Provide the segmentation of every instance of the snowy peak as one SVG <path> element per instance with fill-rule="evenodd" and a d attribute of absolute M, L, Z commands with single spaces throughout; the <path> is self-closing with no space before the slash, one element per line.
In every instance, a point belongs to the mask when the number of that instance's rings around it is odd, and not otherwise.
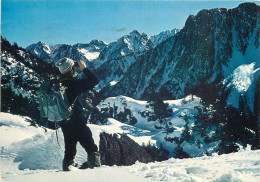
<path fill-rule="evenodd" d="M 120 38 L 116 41 L 109 44 L 99 40 L 93 40 L 87 44 L 78 43 L 74 45 L 60 44 L 50 46 L 42 42 L 39 42 L 35 44 L 29 45 L 26 49 L 33 54 L 44 60 L 56 62 L 63 57 L 68 57 L 74 59 L 76 62 L 80 59 L 86 60 L 85 61 L 90 68 L 97 68 L 101 65 L 108 60 L 115 59 L 132 54 L 138 54 L 145 51 L 149 50 L 155 47 L 159 44 L 164 41 L 168 38 L 175 35 L 178 30 L 174 29 L 172 30 L 163 32 L 158 35 L 150 37 L 147 34 L 134 30 L 128 34 Z"/>
<path fill-rule="evenodd" d="M 136 36 L 140 36 L 141 34 L 139 31 L 135 30 L 134 30 L 128 34 L 133 37 Z"/>
<path fill-rule="evenodd" d="M 83 48 L 87 50 L 98 51 L 99 49 L 99 51 L 103 49 L 103 48 L 107 46 L 107 43 L 104 42 L 99 40 L 93 40 L 90 43 L 86 44 L 78 43 L 71 46 L 74 49 L 81 49 Z"/>
<path fill-rule="evenodd" d="M 140 33 L 136 30 L 133 31 L 129 33 L 129 34 L 122 37 L 115 42 L 110 43 L 109 45 L 105 51 L 110 50 L 108 51 L 113 54 L 110 56 L 109 57 L 111 58 L 109 59 L 127 55 L 132 53 L 135 52 L 140 52 L 151 49 L 152 48 L 152 44 L 150 38 L 146 34 L 142 33 L 143 34 Z"/>
<path fill-rule="evenodd" d="M 153 44 L 153 47 L 155 47 L 160 44 L 160 43 L 164 41 L 170 37 L 172 37 L 177 33 L 179 32 L 179 29 L 172 29 L 174 30 L 169 30 L 162 32 L 161 33 L 157 35 L 151 36 L 151 40 Z"/>
<path fill-rule="evenodd" d="M 109 45 L 103 41 L 102 41 L 95 39 L 93 40 L 88 44 L 90 45 L 97 46 L 99 49 L 105 47 L 103 46 Z"/>
<path fill-rule="evenodd" d="M 26 50 L 35 55 L 41 59 L 47 62 L 51 62 L 51 58 L 50 57 L 51 51 L 50 46 L 40 41 L 38 43 L 34 44 L 31 45 L 26 48 Z"/>
<path fill-rule="evenodd" d="M 119 59 L 140 54 L 142 54 L 153 47 L 150 37 L 143 33 L 142 34 L 140 33 L 136 30 L 134 30 L 127 35 L 123 36 L 116 41 L 109 44 L 100 54 L 99 59 L 95 60 L 94 63 L 96 69 L 108 61 L 118 60 Z M 129 65 L 128 62 L 127 65 Z"/>
<path fill-rule="evenodd" d="M 74 45 L 68 45 L 64 44 L 58 45 L 52 47 L 52 54 L 51 56 L 54 62 L 55 62 L 63 57 L 68 57 L 74 60 L 75 61 L 79 61 L 77 60 L 83 59 L 87 64 L 93 60 L 98 58 L 98 57 L 100 53 L 107 45 L 105 42 L 97 40 L 93 40 L 88 44 L 83 44 L 79 43 Z"/>
<path fill-rule="evenodd" d="M 136 30 L 134 30 L 127 35 L 122 37 L 123 42 L 127 44 L 129 49 L 135 52 L 137 52 L 151 49 L 152 43 L 149 37 L 149 36 L 144 33 L 140 33 Z"/>

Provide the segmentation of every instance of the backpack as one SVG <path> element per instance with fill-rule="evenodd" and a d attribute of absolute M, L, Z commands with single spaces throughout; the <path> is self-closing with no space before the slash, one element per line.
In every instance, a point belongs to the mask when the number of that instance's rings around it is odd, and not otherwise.
<path fill-rule="evenodd" d="M 41 118 L 45 118 L 50 121 L 53 122 L 57 123 L 61 121 L 69 119 L 72 114 L 74 104 L 77 99 L 77 96 L 76 99 L 71 103 L 69 102 L 68 97 L 66 93 L 66 87 L 62 86 L 61 82 L 57 82 L 49 81 L 50 82 L 45 82 L 40 88 L 38 92 L 39 105 Z"/>

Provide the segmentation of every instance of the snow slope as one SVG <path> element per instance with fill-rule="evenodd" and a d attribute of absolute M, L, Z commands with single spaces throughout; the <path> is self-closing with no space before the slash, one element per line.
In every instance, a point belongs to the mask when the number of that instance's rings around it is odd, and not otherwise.
<path fill-rule="evenodd" d="M 6 113 L 0 113 L 0 132 L 1 154 L 0 152 L 1 163 L 0 167 L 2 180 L 6 182 L 18 182 L 23 181 L 30 182 L 53 181 L 51 182 L 65 181 L 81 181 L 86 179 L 90 182 L 103 181 L 109 182 L 134 181 L 146 182 L 153 181 L 217 181 L 215 182 L 229 181 L 256 182 L 260 180 L 260 150 L 251 151 L 249 146 L 246 150 L 241 149 L 239 152 L 220 156 L 214 153 L 211 157 L 206 156 L 190 159 L 176 159 L 172 158 L 167 161 L 144 164 L 137 162 L 132 166 L 123 167 L 115 166 L 110 167 L 104 166 L 95 169 L 79 170 L 73 167 L 71 172 L 64 172 L 60 171 L 61 167 L 61 163 L 63 156 L 63 138 L 60 130 L 58 130 L 59 141 L 61 145 L 60 149 L 56 140 L 55 131 L 47 129 L 33 127 L 26 121 L 27 117 L 23 117 Z M 95 142 L 98 143 L 98 136 L 100 132 L 105 131 L 109 133 L 122 132 L 128 133 L 132 138 L 141 142 L 147 142 L 149 138 L 143 136 L 149 131 L 137 130 L 132 126 L 128 126 L 110 118 L 107 126 L 89 125 L 94 135 Z M 85 162 L 86 154 L 78 144 L 78 151 L 76 160 L 78 163 Z"/>
<path fill-rule="evenodd" d="M 58 146 L 55 130 L 53 130 L 37 127 L 30 126 L 30 122 L 25 121 L 31 118 L 14 115 L 7 113 L 0 113 L 0 128 L 1 160 L 2 169 L 2 176 L 16 175 L 20 174 L 22 170 L 60 170 L 63 158 L 64 150 L 64 143 L 61 129 L 58 129 L 58 139 L 61 147 Z M 101 132 L 114 133 L 125 133 L 140 144 L 147 143 L 151 139 L 149 131 L 138 129 L 138 130 L 134 127 L 123 124 L 113 119 L 109 119 L 107 125 L 100 126 L 96 125 L 87 125 L 91 128 L 96 145 L 99 145 L 99 135 Z M 80 164 L 86 161 L 87 155 L 84 149 L 78 144 L 77 151 L 76 162 Z"/>
<path fill-rule="evenodd" d="M 256 182 L 260 180 L 259 169 L 260 171 L 260 161 L 259 159 L 260 151 L 245 150 L 237 153 L 219 156 L 209 157 L 203 157 L 192 159 L 171 159 L 164 162 L 148 163 L 150 164 L 137 163 L 132 166 L 122 167 L 115 166 L 111 167 L 103 166 L 99 168 L 83 170 L 75 170 L 70 172 L 48 171 L 23 171 L 23 174 L 14 176 L 9 176 L 2 179 L 6 182 L 20 182 L 22 181 L 31 182 L 35 181 L 40 182 L 50 181 L 55 182 L 61 181 L 66 182 L 76 181 L 75 182 L 86 180 L 89 182 L 99 182 L 103 181 L 110 182 L 123 182 L 121 181 L 131 182 L 169 181 L 180 182 L 186 181 L 201 182 L 207 182 L 211 181 L 220 182 Z"/>
<path fill-rule="evenodd" d="M 176 141 L 167 141 L 166 138 L 171 139 L 176 138 L 180 139 L 185 131 L 184 127 L 188 121 L 188 127 L 192 132 L 195 120 L 194 116 L 198 113 L 196 107 L 201 107 L 200 98 L 198 97 L 190 95 L 182 99 L 174 100 L 169 100 L 163 101 L 169 105 L 169 109 L 172 110 L 172 116 L 170 117 L 161 124 L 158 119 L 154 121 L 149 118 L 149 112 L 154 112 L 149 106 L 149 102 L 134 99 L 124 96 L 110 97 L 102 101 L 98 106 L 101 111 L 107 109 L 107 110 L 111 109 L 116 108 L 116 109 L 112 111 L 113 115 L 112 117 L 119 120 L 120 122 L 129 124 L 132 117 L 138 122 L 134 124 L 137 130 L 147 130 L 151 132 L 146 134 L 156 142 L 157 147 L 161 144 L 170 152 L 170 156 L 174 156 L 173 150 L 179 145 Z M 204 140 L 200 135 L 193 131 L 192 134 L 199 142 L 199 144 L 196 142 L 189 143 L 184 141 L 181 146 L 185 152 L 189 154 L 192 157 L 196 157 L 204 155 L 206 150 L 210 154 L 215 153 L 218 148 L 219 141 L 215 142 L 207 143 Z M 126 110 L 130 111 L 125 119 L 123 118 L 119 118 L 116 116 L 122 115 L 128 111 Z M 168 126 L 174 128 L 174 131 L 170 132 L 166 132 Z M 208 131 L 207 135 L 211 136 L 213 131 Z M 146 116 L 142 115 L 145 113 Z"/>

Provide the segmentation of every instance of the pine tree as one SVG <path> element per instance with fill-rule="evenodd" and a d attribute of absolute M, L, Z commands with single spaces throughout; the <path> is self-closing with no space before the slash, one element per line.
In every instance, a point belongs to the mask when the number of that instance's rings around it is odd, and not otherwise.
<path fill-rule="evenodd" d="M 217 134 L 219 138 L 221 141 L 219 148 L 219 152 L 220 154 L 225 153 L 235 152 L 239 150 L 239 145 L 246 147 L 247 143 L 248 144 L 255 146 L 255 144 L 256 136 L 255 131 L 251 130 L 248 125 L 250 121 L 252 118 L 250 114 L 247 114 L 243 112 L 241 112 L 237 109 L 230 106 L 223 110 L 222 109 L 222 113 L 224 117 L 222 121 L 219 124 L 219 130 L 217 130 Z"/>
<path fill-rule="evenodd" d="M 154 112 L 151 118 L 153 119 L 151 120 L 156 120 L 158 119 L 161 124 L 163 124 L 165 120 L 171 116 L 172 115 L 172 111 L 169 109 L 168 108 L 168 104 L 163 102 L 163 100 L 159 93 L 153 92 L 155 93 L 152 93 L 148 101 L 149 105 L 153 108 Z"/>
<path fill-rule="evenodd" d="M 153 144 L 149 141 L 150 142 L 146 145 L 143 144 L 143 146 L 147 153 L 149 153 L 152 157 L 154 161 L 163 161 L 167 160 L 169 155 L 169 151 L 164 148 L 162 144 L 161 143 L 159 148 Z"/>
<path fill-rule="evenodd" d="M 186 117 L 185 115 L 184 119 L 186 123 L 184 126 L 184 129 L 181 135 L 181 137 L 184 141 L 191 142 L 193 141 L 193 137 L 192 137 L 190 128 L 189 127 L 189 123 L 187 115 Z"/>
<path fill-rule="evenodd" d="M 254 111 L 253 111 L 254 113 L 253 118 L 254 124 L 253 124 L 255 128 L 255 130 L 254 130 L 256 133 L 255 146 L 256 149 L 260 149 L 260 76 L 259 74 L 257 81 L 255 93 L 254 100 Z"/>
<path fill-rule="evenodd" d="M 174 150 L 173 152 L 176 159 L 177 158 L 182 159 L 186 158 L 190 158 L 189 154 L 184 151 L 182 146 L 179 144 L 178 145 Z"/>
<path fill-rule="evenodd" d="M 213 105 L 208 105 L 204 104 L 203 108 L 195 108 L 198 110 L 198 114 L 194 116 L 196 120 L 195 121 L 195 125 L 193 128 L 193 132 L 199 132 L 200 136 L 204 138 L 204 142 L 209 143 L 215 141 L 220 141 L 218 153 L 219 152 L 220 154 L 234 152 L 238 150 L 240 145 L 244 146 L 245 148 L 247 144 L 251 144 L 253 148 L 257 148 L 259 141 L 257 138 L 257 123 L 254 119 L 254 114 L 250 110 L 250 109 L 246 107 L 246 99 L 241 97 L 240 102 L 240 108 L 238 109 L 231 106 L 226 106 L 226 103 L 218 99 Z M 216 131 L 214 135 L 210 137 L 207 136 L 207 130 L 212 128 L 216 128 Z"/>

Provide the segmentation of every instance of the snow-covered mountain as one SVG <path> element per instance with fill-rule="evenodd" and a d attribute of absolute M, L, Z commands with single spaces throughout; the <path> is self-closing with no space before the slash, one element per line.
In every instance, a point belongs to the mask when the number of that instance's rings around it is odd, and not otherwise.
<path fill-rule="evenodd" d="M 53 45 L 48 45 L 40 41 L 38 43 L 30 45 L 26 48 L 26 50 L 37 56 L 41 59 L 45 61 L 51 61 L 55 62 L 59 59 L 63 57 L 69 57 L 77 61 L 80 59 L 84 59 L 87 62 L 95 60 L 94 67 L 96 68 L 98 67 L 108 60 L 122 57 L 134 53 L 146 51 L 156 46 L 170 37 L 175 35 L 179 31 L 176 29 L 172 29 L 174 30 L 161 32 L 160 34 L 156 35 L 150 37 L 144 33 L 140 33 L 136 30 L 135 30 L 124 36 L 120 38 L 116 41 L 108 44 L 102 41 L 96 40 L 91 41 L 89 44 L 81 44 L 69 45 L 65 44 Z"/>
<path fill-rule="evenodd" d="M 39 57 L 45 58 L 50 49 L 50 57 L 55 61 L 64 56 L 72 58 L 77 61 L 78 59 L 83 58 L 89 67 L 94 70 L 100 81 L 97 90 L 102 90 L 102 93 L 106 96 L 126 95 L 138 99 L 147 99 L 152 92 L 167 92 L 167 99 L 172 98 L 182 98 L 191 93 L 201 96 L 210 94 L 208 97 L 214 98 L 217 94 L 226 95 L 231 89 L 225 89 L 227 78 L 232 76 L 234 70 L 244 64 L 249 65 L 255 63 L 254 70 L 259 68 L 259 32 L 259 6 L 253 3 L 244 3 L 233 9 L 225 9 L 223 8 L 200 11 L 196 16 L 190 16 L 187 20 L 183 29 L 179 30 L 174 29 L 170 31 L 163 32 L 158 35 L 150 37 L 144 33 L 140 33 L 135 30 L 113 42 L 109 44 L 99 41 L 94 41 L 89 44 L 63 45 L 47 46 L 48 45 L 36 46 L 29 46 L 32 53 L 37 52 Z M 198 87 L 202 84 L 213 84 L 217 87 L 214 92 L 208 92 L 204 89 Z M 256 93 L 256 89 L 251 89 L 248 104 L 254 103 Z M 251 83 L 253 88 L 257 88 L 256 85 L 258 77 L 254 76 Z M 255 106 L 251 105 L 248 107 L 252 108 Z M 38 51 L 41 47 L 42 51 Z"/>
<path fill-rule="evenodd" d="M 150 37 L 144 33 L 140 33 L 135 30 L 127 35 L 122 37 L 116 42 L 111 43 L 100 55 L 99 59 L 95 60 L 97 64 L 95 65 L 101 64 L 96 69 L 96 73 L 101 81 L 99 84 L 99 89 L 104 88 L 109 90 L 111 85 L 115 85 L 119 81 L 125 76 L 125 74 L 130 66 L 135 63 L 135 61 L 140 59 L 140 57 L 170 37 L 174 36 L 177 32 L 177 29 L 170 31 L 166 31 L 154 36 Z"/>
<path fill-rule="evenodd" d="M 171 37 L 143 55 L 139 57 L 129 68 L 120 81 L 105 90 L 105 94 L 109 96 L 126 95 L 135 98 L 147 98 L 153 92 L 169 92 L 172 97 L 181 98 L 193 91 L 196 95 L 202 89 L 197 86 L 203 84 L 212 84 L 217 85 L 218 89 L 223 87 L 222 82 L 228 77 L 240 66 L 244 64 L 251 64 L 255 63 L 254 69 L 258 69 L 260 61 L 259 57 L 260 47 L 259 32 L 260 28 L 259 17 L 259 11 L 260 7 L 253 3 L 244 3 L 233 9 L 220 9 L 202 10 L 195 16 L 190 16 L 187 20 L 184 27 L 175 36 Z M 202 95 L 212 94 L 211 97 L 222 90 L 218 90 L 213 94 L 204 89 Z M 257 77 L 253 77 L 252 84 L 255 84 Z M 255 103 L 252 99 L 249 103 Z M 255 95 L 253 90 L 251 95 Z"/>
<path fill-rule="evenodd" d="M 40 127 L 30 126 L 29 122 L 30 118 L 6 113 L 0 113 L 0 137 L 1 149 L 0 153 L 1 165 L 1 179 L 6 182 L 33 181 L 45 182 L 47 179 L 54 182 L 63 181 L 82 181 L 86 179 L 92 182 L 98 181 L 119 182 L 123 181 L 127 178 L 129 182 L 143 181 L 147 182 L 154 181 L 229 181 L 255 182 L 260 180 L 259 171 L 260 163 L 258 159 L 260 152 L 259 150 L 250 150 L 250 147 L 242 149 L 238 152 L 219 156 L 216 152 L 211 156 L 206 156 L 190 159 L 176 159 L 172 158 L 163 162 L 154 162 L 146 164 L 138 162 L 131 166 L 102 166 L 98 168 L 81 170 L 72 167 L 70 172 L 61 172 L 62 161 L 63 157 L 63 148 L 64 144 L 62 134 L 58 129 L 58 134 L 61 148 L 58 146 L 54 130 L 45 129 Z M 96 143 L 99 143 L 99 133 L 105 131 L 109 133 L 120 132 L 126 132 L 139 143 L 146 142 L 151 139 L 150 133 L 146 131 L 117 122 L 116 120 L 110 119 L 108 125 L 101 126 L 93 125 L 89 125 L 92 131 Z M 86 154 L 79 144 L 77 150 L 76 161 L 80 164 L 85 161 Z"/>
<path fill-rule="evenodd" d="M 52 62 L 52 58 L 50 57 L 51 51 L 50 46 L 40 41 L 38 43 L 30 45 L 25 49 L 38 57 L 43 60 L 47 62 Z"/>
<path fill-rule="evenodd" d="M 154 46 L 153 45 L 149 36 L 144 33 L 140 33 L 136 30 L 135 30 L 124 36 L 120 38 L 116 41 L 111 43 L 100 53 L 100 57 L 96 60 L 95 59 L 96 64 L 96 68 L 100 67 L 103 64 L 108 61 L 119 59 L 122 57 L 126 57 L 130 55 L 137 54 L 139 54 L 152 48 Z"/>
<path fill-rule="evenodd" d="M 49 46 L 42 42 L 28 46 L 26 49 L 33 54 L 46 61 L 53 61 L 54 63 L 58 60 L 63 57 L 67 57 L 71 58 L 75 61 L 82 59 L 86 62 L 87 66 L 91 69 L 95 69 L 98 76 L 101 81 L 99 85 L 99 89 L 109 85 L 117 82 L 123 77 L 125 73 L 128 69 L 135 61 L 139 56 L 144 54 L 147 51 L 153 48 L 170 37 L 174 36 L 178 32 L 177 28 L 172 30 L 163 32 L 159 34 L 150 37 L 144 33 L 141 33 L 135 30 L 124 36 L 120 38 L 116 41 L 109 44 L 96 40 L 91 41 L 89 44 L 76 44 L 72 46 L 64 44 Z"/>
<path fill-rule="evenodd" d="M 100 53 L 107 45 L 105 42 L 97 40 L 93 40 L 88 44 L 83 44 L 77 43 L 79 44 L 71 45 L 64 44 L 52 45 L 50 46 L 42 42 L 38 42 L 37 44 L 33 44 L 27 47 L 26 50 L 46 61 L 52 62 L 56 62 L 60 59 L 64 57 L 67 57 L 73 59 L 74 61 L 78 61 L 81 59 L 85 61 L 88 67 L 92 68 L 94 67 L 92 61 L 98 58 Z"/>
<path fill-rule="evenodd" d="M 33 55 L 29 53 L 24 49 L 20 48 L 16 45 L 12 45 L 5 39 L 1 38 L 1 44 L 2 48 L 1 57 L 1 76 L 2 81 L 1 86 L 3 88 L 10 88 L 17 95 L 22 95 L 22 97 L 28 97 L 35 96 L 35 89 L 39 87 L 42 82 L 46 79 L 50 79 L 58 74 L 57 68 L 53 67 L 51 63 L 46 62 Z"/>
<path fill-rule="evenodd" d="M 98 58 L 100 53 L 107 45 L 105 42 L 97 40 L 93 40 L 88 44 L 76 44 L 72 46 L 70 45 L 63 44 L 51 46 L 51 56 L 54 62 L 55 62 L 64 57 L 67 57 L 73 59 L 74 61 L 78 61 L 81 59 L 83 59 L 87 64 L 90 68 L 93 60 Z"/>

